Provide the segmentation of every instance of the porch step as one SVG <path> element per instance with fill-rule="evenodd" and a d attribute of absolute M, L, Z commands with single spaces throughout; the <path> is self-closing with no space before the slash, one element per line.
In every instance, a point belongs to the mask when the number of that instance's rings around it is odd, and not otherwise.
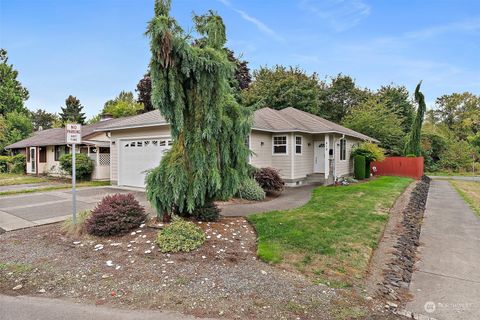
<path fill-rule="evenodd" d="M 308 174 L 304 182 L 304 184 L 310 184 L 325 185 L 333 183 L 333 180 L 332 182 L 328 181 L 332 179 L 325 180 L 324 174 L 322 173 L 312 173 L 314 174 Z"/>

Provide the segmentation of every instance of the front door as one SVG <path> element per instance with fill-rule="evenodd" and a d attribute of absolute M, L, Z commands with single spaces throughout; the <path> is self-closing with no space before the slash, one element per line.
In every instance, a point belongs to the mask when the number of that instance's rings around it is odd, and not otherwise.
<path fill-rule="evenodd" d="M 36 149 L 35 147 L 31 147 L 30 150 L 30 159 L 31 173 L 35 174 L 36 172 Z"/>
<path fill-rule="evenodd" d="M 325 169 L 325 142 L 323 141 L 314 141 L 314 169 L 313 169 L 315 173 L 324 173 Z"/>

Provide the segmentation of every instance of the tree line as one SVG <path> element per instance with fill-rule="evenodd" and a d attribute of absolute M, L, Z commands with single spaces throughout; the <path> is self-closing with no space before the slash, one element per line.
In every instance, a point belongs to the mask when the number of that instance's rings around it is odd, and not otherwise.
<path fill-rule="evenodd" d="M 264 107 L 278 109 L 293 107 L 319 116 L 377 139 L 388 155 L 405 155 L 404 148 L 415 117 L 416 105 L 414 98 L 404 85 L 386 84 L 377 89 L 361 88 L 352 77 L 342 74 L 322 79 L 315 73 L 310 74 L 298 67 L 288 67 L 277 65 L 270 67 L 261 67 L 251 73 L 248 66 L 248 62 L 236 56 L 232 50 L 225 48 L 228 59 L 236 67 L 230 84 L 234 90 L 236 100 L 243 106 L 253 110 Z M 18 73 L 8 62 L 7 51 L 0 49 L 0 72 L 2 79 L 0 86 L 0 148 L 4 153 L 4 146 L 27 137 L 36 130 L 62 127 L 68 122 L 90 124 L 100 121 L 100 114 L 108 114 L 115 118 L 133 115 L 154 110 L 151 100 L 152 81 L 149 70 L 139 81 L 134 92 L 122 91 L 113 99 L 106 101 L 100 113 L 87 120 L 80 100 L 74 96 L 69 95 L 58 113 L 52 113 L 40 108 L 31 112 L 23 105 L 29 96 L 28 90 L 17 80 Z M 433 109 L 427 111 L 421 132 L 421 152 L 424 157 L 427 170 L 433 171 L 447 169 L 456 171 L 470 169 L 480 150 L 480 96 L 467 92 L 444 95 L 437 98 Z M 202 45 L 193 42 L 193 47 Z"/>

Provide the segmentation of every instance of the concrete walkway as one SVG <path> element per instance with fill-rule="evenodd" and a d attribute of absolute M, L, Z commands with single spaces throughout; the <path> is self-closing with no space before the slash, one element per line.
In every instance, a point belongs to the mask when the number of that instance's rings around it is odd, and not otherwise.
<path fill-rule="evenodd" d="M 455 180 L 472 181 L 480 182 L 480 176 L 428 176 L 432 179 L 439 180 Z"/>
<path fill-rule="evenodd" d="M 31 320 L 63 320 L 67 319 L 72 320 L 155 320 L 193 320 L 198 318 L 184 315 L 172 312 L 148 311 L 138 311 L 122 309 L 116 309 L 107 307 L 74 303 L 63 300 L 32 297 L 23 296 L 15 297 L 0 295 L 0 319 Z M 206 318 L 201 319 L 208 320 Z"/>
<path fill-rule="evenodd" d="M 28 194 L 22 194 L 10 196 L 4 196 L 0 197 L 0 229 L 9 231 L 62 221 L 71 216 L 72 200 L 71 190 L 59 190 L 57 191 L 39 192 Z M 140 203 L 145 206 L 148 213 L 151 209 L 146 200 L 143 192 L 132 191 L 110 187 L 92 187 L 90 188 L 82 188 L 77 190 L 77 213 L 85 210 L 94 208 L 101 199 L 108 194 L 133 192 Z"/>
<path fill-rule="evenodd" d="M 0 186 L 0 192 L 23 190 L 37 189 L 39 188 L 52 186 L 61 185 L 65 184 L 66 183 L 54 182 L 38 182 L 40 183 L 22 184 L 12 185 Z"/>
<path fill-rule="evenodd" d="M 260 202 L 245 204 L 236 204 L 220 205 L 222 212 L 220 213 L 224 216 L 246 216 L 251 214 L 271 211 L 276 210 L 284 210 L 296 208 L 302 206 L 310 200 L 313 189 L 317 187 L 317 185 L 305 185 L 305 186 L 286 188 L 279 197 L 269 201 Z"/>
<path fill-rule="evenodd" d="M 413 296 L 413 300 L 407 304 L 406 309 L 433 319 L 444 320 L 450 319 L 461 320 L 480 319 L 480 220 L 455 190 L 448 181 L 440 180 L 432 180 L 427 202 L 425 216 L 420 238 L 419 259 L 410 286 L 410 291 Z"/>

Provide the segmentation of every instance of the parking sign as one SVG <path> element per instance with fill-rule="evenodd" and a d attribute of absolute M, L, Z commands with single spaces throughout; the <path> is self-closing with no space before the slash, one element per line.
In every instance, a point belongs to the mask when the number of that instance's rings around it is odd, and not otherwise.
<path fill-rule="evenodd" d="M 66 143 L 69 144 L 80 144 L 81 142 L 81 125 L 79 124 L 67 124 L 66 127 Z"/>

